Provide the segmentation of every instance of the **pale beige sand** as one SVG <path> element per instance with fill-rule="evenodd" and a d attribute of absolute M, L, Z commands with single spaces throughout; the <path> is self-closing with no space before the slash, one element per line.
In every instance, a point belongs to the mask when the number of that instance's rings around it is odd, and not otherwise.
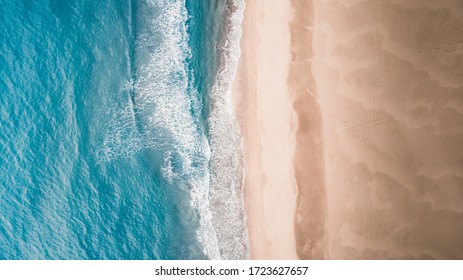
<path fill-rule="evenodd" d="M 328 257 L 326 222 L 326 215 L 327 209 L 324 170 L 324 148 L 323 125 L 318 94 L 312 72 L 312 41 L 313 7 L 311 1 L 301 0 L 292 0 L 293 14 L 291 21 L 291 54 L 292 59 L 288 79 L 288 83 L 293 99 L 293 106 L 298 122 L 296 136 L 296 148 L 294 156 L 294 167 L 298 190 L 295 223 L 295 230 L 297 253 L 301 259 L 324 259 Z"/>
<path fill-rule="evenodd" d="M 246 6 L 241 46 L 242 54 L 233 91 L 236 114 L 245 143 L 246 166 L 245 197 L 252 259 L 306 258 L 363 259 L 417 258 L 463 259 L 463 1 L 389 0 L 325 0 L 315 1 L 293 0 L 294 11 L 289 1 L 248 0 Z"/>
<path fill-rule="evenodd" d="M 441 259 L 463 258 L 463 1 L 387 0 L 325 1 L 314 1 L 314 59 L 312 68 L 321 102 L 325 131 L 325 159 L 328 205 L 329 254 L 331 258 L 342 259 L 436 258 Z"/>
<path fill-rule="evenodd" d="M 244 139 L 246 165 L 244 193 L 251 249 L 251 259 L 297 259 L 295 244 L 294 221 L 297 188 L 294 176 L 293 157 L 296 142 L 294 137 L 297 120 L 293 113 L 291 96 L 288 89 L 287 80 L 291 58 L 290 53 L 290 41 L 289 22 L 291 14 L 291 6 L 289 1 L 250 0 L 246 2 L 245 14 L 243 24 L 243 35 L 241 41 L 241 55 L 233 91 L 237 119 Z"/>
<path fill-rule="evenodd" d="M 240 58 L 238 72 L 233 91 L 237 118 L 245 143 L 245 199 L 251 248 L 251 257 L 255 259 L 270 259 L 327 258 L 327 241 L 325 228 L 326 208 L 323 167 L 323 132 L 319 103 L 312 78 L 310 62 L 312 55 L 309 26 L 312 20 L 312 10 L 308 1 L 300 0 L 286 1 L 247 1 L 246 5 L 241 44 L 242 54 Z"/>

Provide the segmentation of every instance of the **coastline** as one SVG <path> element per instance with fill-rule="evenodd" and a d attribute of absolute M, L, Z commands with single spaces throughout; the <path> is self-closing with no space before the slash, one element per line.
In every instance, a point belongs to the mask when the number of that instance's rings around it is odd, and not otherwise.
<path fill-rule="evenodd" d="M 242 190 L 244 172 L 243 163 L 243 144 L 233 110 L 233 105 L 231 89 L 236 72 L 236 66 L 240 55 L 239 40 L 241 36 L 241 28 L 240 24 L 243 16 L 244 4 L 243 0 L 233 0 L 226 3 L 225 12 L 225 18 L 223 34 L 227 34 L 223 39 L 217 76 L 211 90 L 210 101 L 210 110 L 208 118 L 208 128 L 210 151 L 210 185 L 208 198 L 211 211 L 209 217 L 217 239 L 217 246 L 212 254 L 206 253 L 211 259 L 249 259 L 249 247 L 246 226 L 246 218 Z M 201 237 L 205 245 L 211 236 Z"/>
<path fill-rule="evenodd" d="M 246 1 L 244 17 L 242 24 L 241 54 L 233 87 L 233 98 L 236 118 L 244 141 L 245 157 L 245 167 L 244 196 L 252 259 L 273 259 L 326 258 L 324 222 L 326 210 L 323 167 L 323 140 L 321 115 L 312 82 L 305 77 L 310 74 L 311 49 L 304 46 L 310 43 L 310 36 L 307 27 L 310 23 L 312 9 L 303 1 L 275 1 L 265 4 L 261 1 Z"/>

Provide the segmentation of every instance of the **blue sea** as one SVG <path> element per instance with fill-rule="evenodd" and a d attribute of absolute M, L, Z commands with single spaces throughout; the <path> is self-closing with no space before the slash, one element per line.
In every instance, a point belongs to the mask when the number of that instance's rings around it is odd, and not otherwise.
<path fill-rule="evenodd" d="M 250 257 L 242 193 L 243 169 L 243 153 L 242 142 L 234 117 L 230 91 L 239 55 L 240 26 L 244 5 L 241 0 L 0 0 L 0 259 L 245 259 Z"/>

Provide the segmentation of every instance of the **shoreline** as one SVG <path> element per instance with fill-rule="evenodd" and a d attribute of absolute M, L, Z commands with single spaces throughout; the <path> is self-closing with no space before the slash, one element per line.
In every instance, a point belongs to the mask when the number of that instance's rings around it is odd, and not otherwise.
<path fill-rule="evenodd" d="M 208 201 L 211 210 L 209 216 L 218 246 L 211 246 L 210 254 L 206 253 L 211 259 L 249 259 L 249 247 L 246 226 L 246 217 L 242 193 L 243 162 L 242 139 L 240 135 L 233 111 L 233 105 L 231 89 L 240 52 L 239 41 L 241 34 L 241 23 L 244 4 L 241 0 L 231 0 L 224 8 L 224 20 L 222 44 L 222 51 L 219 56 L 218 72 L 210 92 L 210 110 L 208 120 L 210 155 L 210 185 Z M 206 242 L 214 237 L 210 236 L 200 237 Z"/>
<path fill-rule="evenodd" d="M 233 98 L 235 114 L 244 143 L 245 155 L 245 167 L 244 196 L 252 259 L 274 259 L 325 258 L 325 225 L 326 201 L 324 188 L 316 187 L 320 184 L 324 186 L 323 161 L 323 136 L 320 110 L 310 111 L 318 108 L 318 99 L 309 95 L 315 91 L 304 77 L 310 73 L 305 67 L 311 56 L 310 47 L 308 52 L 302 46 L 310 42 L 310 35 L 307 30 L 311 13 L 310 7 L 304 5 L 304 1 L 282 1 L 267 3 L 261 1 L 245 1 L 244 18 L 242 22 L 241 54 L 233 87 Z M 306 201 L 313 202 L 322 202 L 307 205 Z M 313 210 L 312 215 L 303 214 Z M 316 154 L 315 161 L 310 155 Z M 295 17 L 295 6 L 298 10 Z M 305 172 L 308 168 L 313 171 Z"/>

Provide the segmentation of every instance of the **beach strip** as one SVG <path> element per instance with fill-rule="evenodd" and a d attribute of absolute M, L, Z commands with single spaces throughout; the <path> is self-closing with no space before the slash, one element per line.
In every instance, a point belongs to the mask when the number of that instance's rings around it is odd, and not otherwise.
<path fill-rule="evenodd" d="M 310 22 L 310 7 L 302 1 L 246 1 L 244 19 L 242 24 L 241 55 L 233 89 L 234 106 L 241 133 L 244 139 L 245 155 L 245 179 L 244 192 L 252 259 L 270 259 L 325 258 L 324 243 L 325 238 L 324 221 L 326 208 L 323 184 L 323 138 L 321 132 L 321 120 L 315 91 L 311 84 L 310 61 L 311 54 L 310 37 L 307 27 Z"/>

